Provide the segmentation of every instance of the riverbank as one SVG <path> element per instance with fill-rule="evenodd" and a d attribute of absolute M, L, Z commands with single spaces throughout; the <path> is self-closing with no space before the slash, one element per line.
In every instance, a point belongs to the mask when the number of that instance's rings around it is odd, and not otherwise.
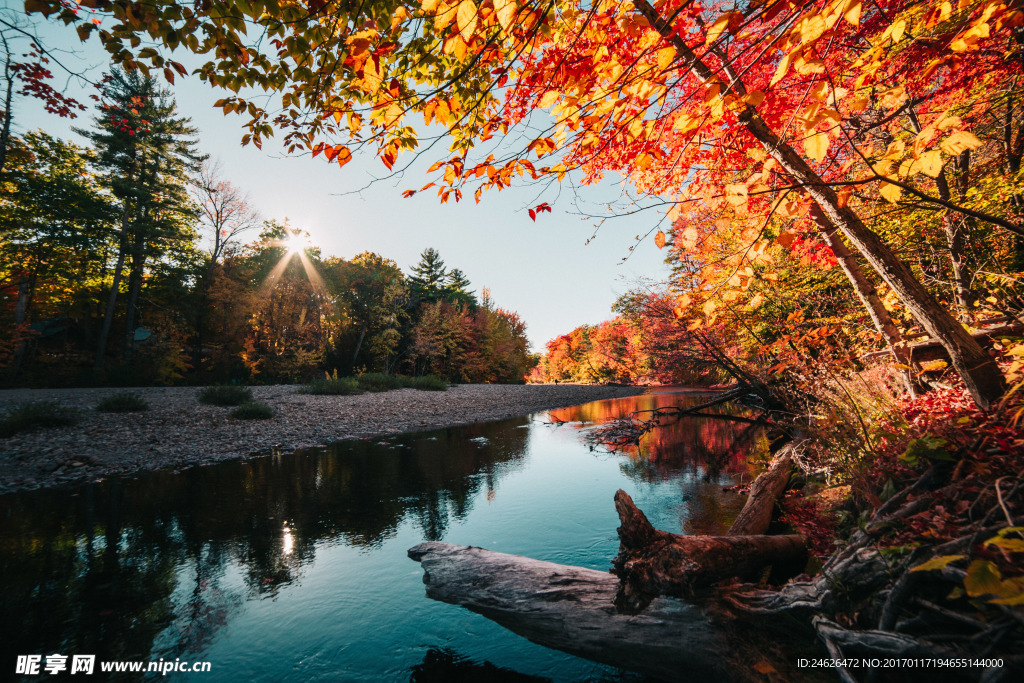
<path fill-rule="evenodd" d="M 268 420 L 237 420 L 227 417 L 230 409 L 199 404 L 196 387 L 142 388 L 129 390 L 141 395 L 150 406 L 147 412 L 114 414 L 95 411 L 95 405 L 105 397 L 127 390 L 116 388 L 88 389 L 24 389 L 0 391 L 0 414 L 23 402 L 52 401 L 79 410 L 81 419 L 73 426 L 50 429 L 0 439 L 0 494 L 166 468 L 179 468 L 277 451 L 317 446 L 344 439 L 383 436 L 520 416 L 545 410 L 643 393 L 643 387 L 561 385 L 459 385 L 442 392 L 407 389 L 350 396 L 315 396 L 296 393 L 297 386 L 283 385 L 252 387 L 255 400 L 273 407 L 275 415 Z"/>

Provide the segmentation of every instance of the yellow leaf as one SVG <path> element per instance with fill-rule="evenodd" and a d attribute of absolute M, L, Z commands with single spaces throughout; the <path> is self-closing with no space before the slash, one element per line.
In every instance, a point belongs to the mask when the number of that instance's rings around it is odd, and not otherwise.
<path fill-rule="evenodd" d="M 438 7 L 440 0 L 423 0 L 421 4 L 421 9 L 425 14 L 430 15 L 434 14 Z"/>
<path fill-rule="evenodd" d="M 941 172 L 942 168 L 941 156 L 939 150 L 930 150 L 921 155 L 915 164 L 916 168 L 930 177 L 937 178 Z"/>
<path fill-rule="evenodd" d="M 401 5 L 395 12 L 392 17 L 391 26 L 391 30 L 393 31 L 397 28 L 409 17 L 408 10 Z"/>
<path fill-rule="evenodd" d="M 506 32 L 510 32 L 517 12 L 517 8 L 515 0 L 494 0 L 494 6 L 498 21 L 501 26 Z"/>
<path fill-rule="evenodd" d="M 457 4 L 449 4 L 446 0 L 442 0 L 436 11 L 434 21 L 434 27 L 435 31 L 439 32 L 446 28 L 456 17 L 459 5 Z"/>
<path fill-rule="evenodd" d="M 748 189 L 746 185 L 742 184 L 727 184 L 725 187 L 726 201 L 734 206 L 739 206 L 747 203 L 748 195 Z"/>
<path fill-rule="evenodd" d="M 717 307 L 717 305 L 714 301 L 710 300 L 706 301 L 702 308 L 703 312 L 707 315 L 711 315 Z"/>
<path fill-rule="evenodd" d="M 688 249 L 696 245 L 699 238 L 699 235 L 696 229 L 692 227 L 688 227 L 682 231 L 681 237 L 683 246 Z"/>
<path fill-rule="evenodd" d="M 688 331 L 694 331 L 700 328 L 702 323 L 701 319 L 694 319 L 691 323 L 687 328 Z"/>
<path fill-rule="evenodd" d="M 935 557 L 925 562 L 910 569 L 911 572 L 923 571 L 940 570 L 955 561 L 965 558 L 967 555 L 952 555 Z"/>
<path fill-rule="evenodd" d="M 752 297 L 748 305 L 749 310 L 753 310 L 759 307 L 763 303 L 764 299 L 762 295 L 758 294 Z"/>
<path fill-rule="evenodd" d="M 672 47 L 667 47 L 660 49 L 657 53 L 657 62 L 660 70 L 664 70 L 668 68 L 674 60 L 676 56 L 676 50 Z"/>
<path fill-rule="evenodd" d="M 560 96 L 560 92 L 555 90 L 548 90 L 542 97 L 538 105 L 539 108 L 549 108 L 557 102 Z"/>
<path fill-rule="evenodd" d="M 742 98 L 744 102 L 754 107 L 758 107 L 765 100 L 765 93 L 759 90 L 755 90 L 749 92 Z"/>
<path fill-rule="evenodd" d="M 458 7 L 456 18 L 461 37 L 467 42 L 471 40 L 477 26 L 477 8 L 473 0 L 462 0 Z"/>
<path fill-rule="evenodd" d="M 844 18 L 851 24 L 855 26 L 859 25 L 862 6 L 861 0 L 850 0 L 844 9 Z"/>
<path fill-rule="evenodd" d="M 769 85 L 773 85 L 782 79 L 786 74 L 789 68 L 790 63 L 792 59 L 792 54 L 788 54 L 783 56 L 778 65 L 775 73 Z"/>
<path fill-rule="evenodd" d="M 946 138 L 940 145 L 941 149 L 952 156 L 958 155 L 966 150 L 972 150 L 982 146 L 982 142 L 972 133 L 965 131 L 956 131 Z"/>
<path fill-rule="evenodd" d="M 829 145 L 829 137 L 824 133 L 820 132 L 816 132 L 804 139 L 804 147 L 809 157 L 820 163 L 825 159 Z"/>
<path fill-rule="evenodd" d="M 898 202 L 902 194 L 902 189 L 896 185 L 886 182 L 884 182 L 880 192 L 880 195 L 887 201 L 894 204 Z"/>
<path fill-rule="evenodd" d="M 715 42 L 728 27 L 732 13 L 727 13 L 722 15 L 712 24 L 707 33 L 705 45 L 710 45 Z"/>
<path fill-rule="evenodd" d="M 884 108 L 893 110 L 901 106 L 907 99 L 905 88 L 900 85 L 879 93 L 879 104 Z"/>

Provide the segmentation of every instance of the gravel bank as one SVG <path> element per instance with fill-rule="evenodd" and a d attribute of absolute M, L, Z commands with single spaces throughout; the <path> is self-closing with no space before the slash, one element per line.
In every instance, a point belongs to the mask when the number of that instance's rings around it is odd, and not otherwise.
<path fill-rule="evenodd" d="M 81 421 L 73 426 L 0 438 L 0 493 L 51 486 L 152 469 L 187 466 L 253 455 L 275 448 L 285 451 L 349 438 L 384 435 L 514 417 L 553 408 L 641 393 L 643 388 L 570 385 L 459 385 L 441 393 L 408 389 L 351 396 L 314 396 L 297 394 L 295 386 L 252 387 L 255 400 L 273 406 L 276 416 L 267 420 L 233 420 L 228 417 L 229 408 L 200 405 L 196 399 L 197 387 L 130 389 L 144 397 L 151 408 L 145 413 L 109 414 L 92 409 L 103 398 L 126 389 L 0 390 L 0 414 L 22 402 L 48 400 L 81 409 Z"/>

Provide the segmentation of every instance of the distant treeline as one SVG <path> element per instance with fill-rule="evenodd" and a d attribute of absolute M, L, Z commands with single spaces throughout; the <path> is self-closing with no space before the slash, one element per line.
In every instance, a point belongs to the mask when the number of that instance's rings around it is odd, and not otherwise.
<path fill-rule="evenodd" d="M 349 260 L 325 257 L 305 241 L 304 233 L 273 221 L 261 221 L 240 190 L 222 179 L 218 168 L 196 152 L 196 130 L 177 113 L 174 100 L 151 79 L 117 71 L 106 79 L 92 128 L 76 130 L 91 143 L 85 148 L 38 131 L 6 139 L 0 181 L 0 383 L 7 386 L 305 381 L 329 373 L 377 372 L 439 375 L 456 382 L 521 382 L 536 360 L 529 355 L 524 324 L 515 313 L 496 307 L 485 288 L 478 298 L 460 269 L 447 269 L 437 252 L 428 248 L 407 277 L 394 261 L 368 251 Z M 259 237 L 243 246 L 247 231 Z"/>

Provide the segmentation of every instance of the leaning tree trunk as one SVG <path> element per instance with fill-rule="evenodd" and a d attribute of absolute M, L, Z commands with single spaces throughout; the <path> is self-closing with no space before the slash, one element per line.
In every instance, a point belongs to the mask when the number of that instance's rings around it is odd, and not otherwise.
<path fill-rule="evenodd" d="M 865 275 L 855 256 L 842 240 L 836 227 L 824 215 L 819 207 L 815 205 L 812 209 L 812 217 L 818 225 L 821 233 L 851 284 L 862 304 L 867 311 L 876 329 L 882 336 L 897 363 L 911 368 L 911 356 L 908 345 L 883 304 L 875 288 Z M 919 386 L 908 369 L 902 369 L 900 375 L 907 390 L 911 396 L 915 396 Z"/>
<path fill-rule="evenodd" d="M 1006 385 L 998 366 L 967 332 L 939 303 L 916 278 L 908 266 L 900 261 L 876 233 L 869 229 L 852 209 L 841 204 L 833 188 L 817 174 L 795 149 L 772 130 L 751 105 L 745 105 L 736 114 L 739 123 L 760 142 L 767 152 L 817 204 L 826 216 L 864 256 L 879 275 L 897 295 L 923 328 L 943 345 L 975 401 L 981 408 L 987 409 L 1005 393 Z M 704 81 L 720 80 L 716 71 L 703 62 L 653 6 L 645 0 L 633 0 L 635 7 L 676 51 L 693 72 Z M 745 86 L 737 77 L 722 86 L 721 96 L 732 95 L 742 99 L 746 92 Z"/>

